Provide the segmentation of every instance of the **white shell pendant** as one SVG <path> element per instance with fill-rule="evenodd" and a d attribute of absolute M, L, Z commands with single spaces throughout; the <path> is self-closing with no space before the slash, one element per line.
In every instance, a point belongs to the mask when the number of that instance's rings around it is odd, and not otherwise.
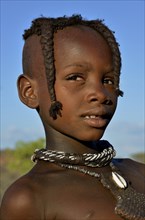
<path fill-rule="evenodd" d="M 113 180 L 119 188 L 125 189 L 127 187 L 127 183 L 125 179 L 120 175 L 116 172 L 112 172 L 112 178 Z"/>

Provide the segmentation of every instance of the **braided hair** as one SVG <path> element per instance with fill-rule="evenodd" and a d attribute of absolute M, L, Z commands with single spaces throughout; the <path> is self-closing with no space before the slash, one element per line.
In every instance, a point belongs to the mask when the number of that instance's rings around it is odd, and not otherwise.
<path fill-rule="evenodd" d="M 42 50 L 44 58 L 45 70 L 46 77 L 48 84 L 48 89 L 50 96 L 51 102 L 51 106 L 49 112 L 50 116 L 54 119 L 56 119 L 57 115 L 61 115 L 62 105 L 59 101 L 56 100 L 56 96 L 54 88 L 55 79 L 54 50 L 54 35 L 57 31 L 69 26 L 76 26 L 80 25 L 87 26 L 93 29 L 101 34 L 103 38 L 107 41 L 108 45 L 109 45 L 113 55 L 114 75 L 115 82 L 114 85 L 116 89 L 117 95 L 123 96 L 123 92 L 119 89 L 119 84 L 121 65 L 121 58 L 118 44 L 116 41 L 114 34 L 103 22 L 103 20 L 85 20 L 80 16 L 82 15 L 71 15 L 73 16 L 69 17 L 63 16 L 65 17 L 51 18 L 41 17 L 34 20 L 32 22 L 30 29 L 25 30 L 23 36 L 24 40 L 35 34 L 41 37 L 40 40 Z"/>

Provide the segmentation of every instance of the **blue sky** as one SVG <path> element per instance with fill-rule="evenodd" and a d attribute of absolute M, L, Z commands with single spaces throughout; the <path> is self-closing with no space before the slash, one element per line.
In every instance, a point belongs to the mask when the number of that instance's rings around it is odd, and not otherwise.
<path fill-rule="evenodd" d="M 115 33 L 116 38 L 120 45 L 120 49 L 122 54 L 122 66 L 121 87 L 125 94 L 123 98 L 119 98 L 118 108 L 114 117 L 107 129 L 103 139 L 109 140 L 114 146 L 117 151 L 117 155 L 123 157 L 130 157 L 131 153 L 142 152 L 144 151 L 144 48 L 144 0 L 132 1 L 102 1 L 88 1 L 90 0 L 79 1 L 75 0 L 71 1 L 67 0 L 63 1 L 10 1 L 1 1 L 1 148 L 10 147 L 14 147 L 16 142 L 20 140 L 26 141 L 35 140 L 40 137 L 44 137 L 44 131 L 40 120 L 35 110 L 29 109 L 19 101 L 17 93 L 16 83 L 18 75 L 22 73 L 22 66 L 21 64 L 23 43 L 22 35 L 25 29 L 29 28 L 33 19 L 42 15 L 50 17 L 54 17 L 66 15 L 71 15 L 75 13 L 79 13 L 84 17 L 88 19 L 97 19 L 95 18 L 105 19 L 105 24 L 109 26 Z"/>

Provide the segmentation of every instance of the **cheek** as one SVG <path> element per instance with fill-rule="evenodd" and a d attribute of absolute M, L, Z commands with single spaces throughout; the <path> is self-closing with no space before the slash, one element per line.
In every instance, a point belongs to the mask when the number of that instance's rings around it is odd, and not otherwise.
<path fill-rule="evenodd" d="M 55 88 L 56 94 L 56 99 L 62 103 L 63 107 L 63 109 L 62 113 L 64 112 L 68 112 L 72 110 L 70 109 L 77 109 L 77 111 L 79 107 L 81 102 L 82 102 L 82 96 L 83 98 L 82 92 L 80 93 L 75 89 L 71 86 L 67 87 L 69 86 L 61 86 L 63 87 L 57 86 L 57 82 Z"/>
<path fill-rule="evenodd" d="M 114 114 L 117 107 L 118 101 L 118 96 L 114 95 L 112 99 L 113 102 Z"/>

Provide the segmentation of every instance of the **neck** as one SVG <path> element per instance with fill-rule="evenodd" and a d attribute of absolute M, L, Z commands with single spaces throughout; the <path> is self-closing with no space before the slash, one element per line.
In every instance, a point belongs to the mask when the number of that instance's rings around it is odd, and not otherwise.
<path fill-rule="evenodd" d="M 73 138 L 59 132 L 52 128 L 47 126 L 46 130 L 45 128 L 46 138 L 46 148 L 51 150 L 64 151 L 70 153 L 88 153 L 88 152 L 92 153 L 97 151 L 98 150 L 96 144 L 96 142 L 92 141 L 86 142 L 77 140 Z"/>

